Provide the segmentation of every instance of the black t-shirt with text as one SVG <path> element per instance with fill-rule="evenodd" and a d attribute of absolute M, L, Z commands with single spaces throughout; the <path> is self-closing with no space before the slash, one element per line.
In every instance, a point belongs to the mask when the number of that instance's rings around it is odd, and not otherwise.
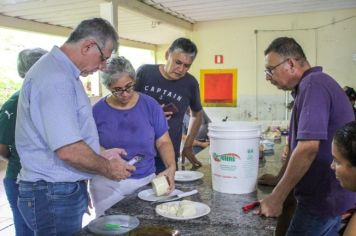
<path fill-rule="evenodd" d="M 194 111 L 200 111 L 202 107 L 200 100 L 199 85 L 196 79 L 188 73 L 185 76 L 178 80 L 168 80 L 163 77 L 159 70 L 159 65 L 142 65 L 137 71 L 137 77 L 136 90 L 146 94 L 156 99 L 161 104 L 175 103 L 179 111 L 172 116 L 170 120 L 168 120 L 169 130 L 169 134 L 173 143 L 176 157 L 178 157 L 179 153 L 182 135 L 182 129 L 184 114 L 189 106 Z"/>

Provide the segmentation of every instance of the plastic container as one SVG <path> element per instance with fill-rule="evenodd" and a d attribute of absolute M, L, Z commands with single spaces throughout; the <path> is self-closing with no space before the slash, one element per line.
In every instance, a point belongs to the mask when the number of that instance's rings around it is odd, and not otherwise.
<path fill-rule="evenodd" d="M 211 157 L 212 182 L 212 186 L 215 191 L 233 194 L 243 194 L 252 192 L 256 190 L 256 186 L 258 173 L 259 155 L 259 147 L 261 132 L 261 126 L 251 122 L 232 122 L 214 122 L 209 124 L 208 129 L 209 130 L 208 135 L 210 139 L 210 149 L 209 153 Z"/>

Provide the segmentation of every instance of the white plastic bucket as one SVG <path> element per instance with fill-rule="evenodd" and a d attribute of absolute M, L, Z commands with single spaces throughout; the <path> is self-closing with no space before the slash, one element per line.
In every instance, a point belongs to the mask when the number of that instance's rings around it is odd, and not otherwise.
<path fill-rule="evenodd" d="M 220 192 L 234 194 L 243 194 L 252 192 L 256 190 L 256 186 L 258 173 L 259 155 L 259 146 L 261 131 L 261 126 L 251 122 L 214 122 L 209 124 L 208 129 L 208 135 L 210 139 L 210 150 L 212 177 L 212 185 L 214 190 Z"/>

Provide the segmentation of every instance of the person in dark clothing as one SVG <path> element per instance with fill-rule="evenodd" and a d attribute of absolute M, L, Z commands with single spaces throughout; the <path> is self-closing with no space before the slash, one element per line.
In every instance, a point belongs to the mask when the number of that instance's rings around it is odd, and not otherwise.
<path fill-rule="evenodd" d="M 356 110 L 355 105 L 356 97 L 356 93 L 354 89 L 350 87 L 346 86 L 345 85 L 344 90 L 350 101 L 355 115 L 355 119 L 356 117 Z"/>
<path fill-rule="evenodd" d="M 172 44 L 167 51 L 165 56 L 167 61 L 165 65 L 143 65 L 137 71 L 136 90 L 140 92 L 148 95 L 156 99 L 162 106 L 170 104 L 170 111 L 166 110 L 165 114 L 168 120 L 169 132 L 174 148 L 176 163 L 180 154 L 180 149 L 182 134 L 182 126 L 184 115 L 189 106 L 192 112 L 190 119 L 187 137 L 182 150 L 182 163 L 186 158 L 192 163 L 193 167 L 199 167 L 203 164 L 195 158 L 192 148 L 202 120 L 202 107 L 200 97 L 199 84 L 195 77 L 188 73 L 189 70 L 197 54 L 197 47 L 192 41 L 186 38 L 178 38 Z M 160 157 L 156 157 L 156 173 L 163 171 L 165 167 Z"/>
<path fill-rule="evenodd" d="M 333 161 L 331 167 L 335 172 L 336 177 L 339 181 L 342 187 L 356 193 L 356 121 L 352 121 L 338 130 L 335 135 L 332 143 L 332 147 Z M 354 214 L 356 211 L 355 205 L 353 208 L 348 210 L 346 216 L 344 220 L 346 224 L 341 229 L 340 233 L 344 236 L 350 236 L 355 235 L 356 229 L 356 214 Z"/>

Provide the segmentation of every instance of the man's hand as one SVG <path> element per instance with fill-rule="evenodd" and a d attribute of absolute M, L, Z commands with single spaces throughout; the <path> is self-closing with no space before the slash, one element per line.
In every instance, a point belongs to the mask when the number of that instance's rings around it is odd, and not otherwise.
<path fill-rule="evenodd" d="M 170 192 L 174 191 L 175 187 L 175 182 L 174 178 L 176 170 L 175 165 L 174 167 L 168 168 L 161 172 L 158 176 L 162 176 L 162 175 L 167 177 L 168 179 L 169 186 L 169 190 L 168 193 L 172 193 Z"/>
<path fill-rule="evenodd" d="M 286 160 L 289 154 L 289 146 L 287 145 L 285 145 L 283 149 L 282 156 L 281 154 L 281 158 L 283 161 L 287 161 Z"/>
<path fill-rule="evenodd" d="M 121 159 L 122 157 L 127 155 L 127 153 L 124 149 L 118 148 L 114 148 L 110 149 L 102 150 L 100 154 L 103 157 L 108 160 L 115 159 Z"/>
<path fill-rule="evenodd" d="M 173 112 L 171 111 L 163 111 L 166 118 L 166 120 L 172 119 L 171 118 L 173 114 Z M 165 105 L 166 104 L 161 104 L 162 110 L 163 108 Z"/>
<path fill-rule="evenodd" d="M 280 215 L 281 215 L 283 207 L 283 201 L 276 198 L 272 193 L 265 198 L 260 201 L 260 205 L 258 210 L 255 212 L 254 213 L 262 216 L 271 217 L 277 217 Z"/>
<path fill-rule="evenodd" d="M 262 175 L 262 176 L 258 178 L 258 184 L 263 185 L 272 186 L 276 186 L 279 180 L 278 181 L 278 177 L 271 174 L 266 174 Z"/>
<path fill-rule="evenodd" d="M 131 173 L 136 170 L 136 167 L 132 165 L 130 165 L 125 161 L 120 158 L 121 159 L 117 159 L 115 158 L 113 159 L 108 161 L 107 170 L 109 170 L 105 173 L 105 177 L 106 177 L 113 180 L 120 180 L 128 178 L 130 175 L 131 177 Z"/>
<path fill-rule="evenodd" d="M 198 145 L 199 146 L 204 149 L 205 148 L 209 146 L 210 145 L 210 141 L 197 141 L 199 142 Z"/>
<path fill-rule="evenodd" d="M 183 165 L 185 162 L 185 158 L 186 158 L 190 161 L 194 168 L 195 167 L 201 167 L 202 165 L 202 163 L 196 159 L 196 158 L 192 150 L 192 147 L 184 147 L 182 151 L 182 161 Z"/>

